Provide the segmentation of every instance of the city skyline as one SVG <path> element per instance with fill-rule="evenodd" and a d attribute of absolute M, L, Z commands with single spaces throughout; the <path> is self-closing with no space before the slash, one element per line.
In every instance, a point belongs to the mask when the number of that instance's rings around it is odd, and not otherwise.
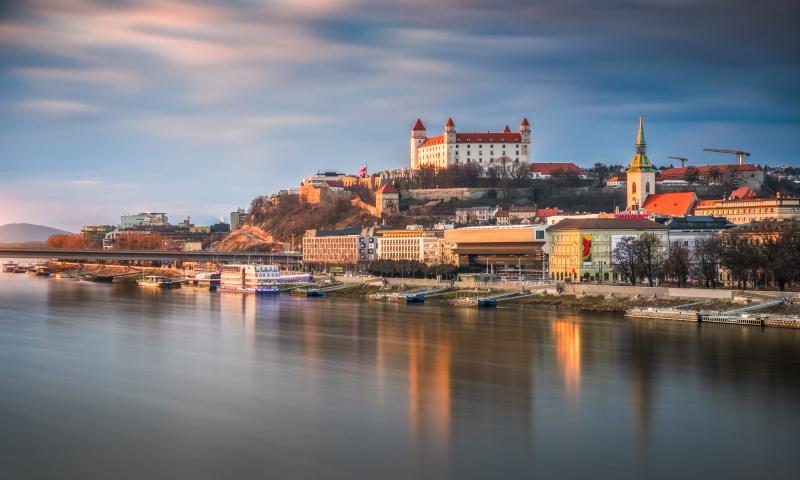
<path fill-rule="evenodd" d="M 298 184 L 301 178 L 321 169 L 356 172 L 366 163 L 371 171 L 408 166 L 408 132 L 418 116 L 434 133 L 452 116 L 461 131 L 495 131 L 528 117 L 532 124 L 532 162 L 628 163 L 638 117 L 644 114 L 648 127 L 648 152 L 655 166 L 668 164 L 667 155 L 688 156 L 692 164 L 730 163 L 734 160 L 701 151 L 703 147 L 739 148 L 753 152 L 752 163 L 800 164 L 798 61 L 794 57 L 800 38 L 792 24 L 799 8 L 787 1 L 764 1 L 756 11 L 748 2 L 670 0 L 599 6 L 589 1 L 537 2 L 446 2 L 434 8 L 422 2 L 297 1 L 227 5 L 223 3 L 42 1 L 0 6 L 0 117 L 5 127 L 0 134 L 0 223 L 32 222 L 75 231 L 84 223 L 115 223 L 124 212 L 164 210 L 176 221 L 188 215 L 200 223 L 209 223 L 260 195 Z"/>

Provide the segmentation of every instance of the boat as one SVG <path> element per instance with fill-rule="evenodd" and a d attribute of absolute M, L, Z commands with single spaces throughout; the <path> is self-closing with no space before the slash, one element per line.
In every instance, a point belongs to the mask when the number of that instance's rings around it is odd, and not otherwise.
<path fill-rule="evenodd" d="M 15 262 L 11 261 L 8 262 L 3 264 L 2 267 L 2 272 L 7 273 L 15 273 L 18 266 Z"/>
<path fill-rule="evenodd" d="M 313 275 L 308 273 L 298 272 L 286 272 L 280 274 L 277 280 L 278 283 L 282 285 L 300 284 L 313 283 Z"/>
<path fill-rule="evenodd" d="M 183 279 L 169 277 L 156 275 L 149 275 L 137 281 L 138 285 L 142 287 L 165 288 L 179 288 L 183 282 Z"/>
<path fill-rule="evenodd" d="M 221 280 L 221 274 L 218 272 L 199 272 L 194 277 L 186 278 L 186 285 L 204 288 L 208 288 L 210 290 L 215 290 L 219 287 Z"/>
<path fill-rule="evenodd" d="M 77 280 L 81 277 L 75 272 L 70 272 L 66 271 L 64 272 L 59 272 L 55 274 L 55 278 L 59 280 Z"/>
<path fill-rule="evenodd" d="M 280 270 L 278 266 L 274 265 L 252 264 L 229 264 L 222 266 L 220 284 L 220 289 L 236 291 L 247 293 L 267 294 L 279 292 L 278 283 L 280 276 Z"/>
<path fill-rule="evenodd" d="M 39 277 L 45 277 L 50 275 L 50 271 L 48 267 L 41 265 L 37 265 L 27 271 L 28 275 Z"/>

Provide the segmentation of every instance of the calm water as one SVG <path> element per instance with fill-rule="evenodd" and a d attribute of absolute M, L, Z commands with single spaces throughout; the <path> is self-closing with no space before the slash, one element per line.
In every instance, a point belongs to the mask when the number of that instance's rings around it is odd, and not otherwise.
<path fill-rule="evenodd" d="M 189 290 L 158 291 L 0 274 L 0 469 L 3 478 L 511 478 L 796 478 L 800 460 L 800 332 L 728 326 L 626 321 L 619 316 L 461 309 L 369 303 L 352 300 L 254 297 Z"/>

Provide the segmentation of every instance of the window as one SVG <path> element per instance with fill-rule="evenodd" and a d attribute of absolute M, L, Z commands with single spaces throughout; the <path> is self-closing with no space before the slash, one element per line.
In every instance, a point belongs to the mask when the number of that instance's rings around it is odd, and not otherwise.
<path fill-rule="evenodd" d="M 632 184 L 632 193 L 634 193 L 634 195 L 637 191 L 636 184 L 635 182 L 633 183 Z"/>
<path fill-rule="evenodd" d="M 648 182 L 646 182 L 645 193 L 648 194 L 650 193 L 650 183 Z"/>

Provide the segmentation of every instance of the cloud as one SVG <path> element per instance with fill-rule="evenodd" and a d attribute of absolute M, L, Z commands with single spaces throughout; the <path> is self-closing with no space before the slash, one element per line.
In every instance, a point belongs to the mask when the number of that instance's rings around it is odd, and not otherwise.
<path fill-rule="evenodd" d="M 81 102 L 57 99 L 38 99 L 19 102 L 18 106 L 24 109 L 51 116 L 60 117 L 81 115 L 98 112 L 100 109 L 96 106 Z"/>

